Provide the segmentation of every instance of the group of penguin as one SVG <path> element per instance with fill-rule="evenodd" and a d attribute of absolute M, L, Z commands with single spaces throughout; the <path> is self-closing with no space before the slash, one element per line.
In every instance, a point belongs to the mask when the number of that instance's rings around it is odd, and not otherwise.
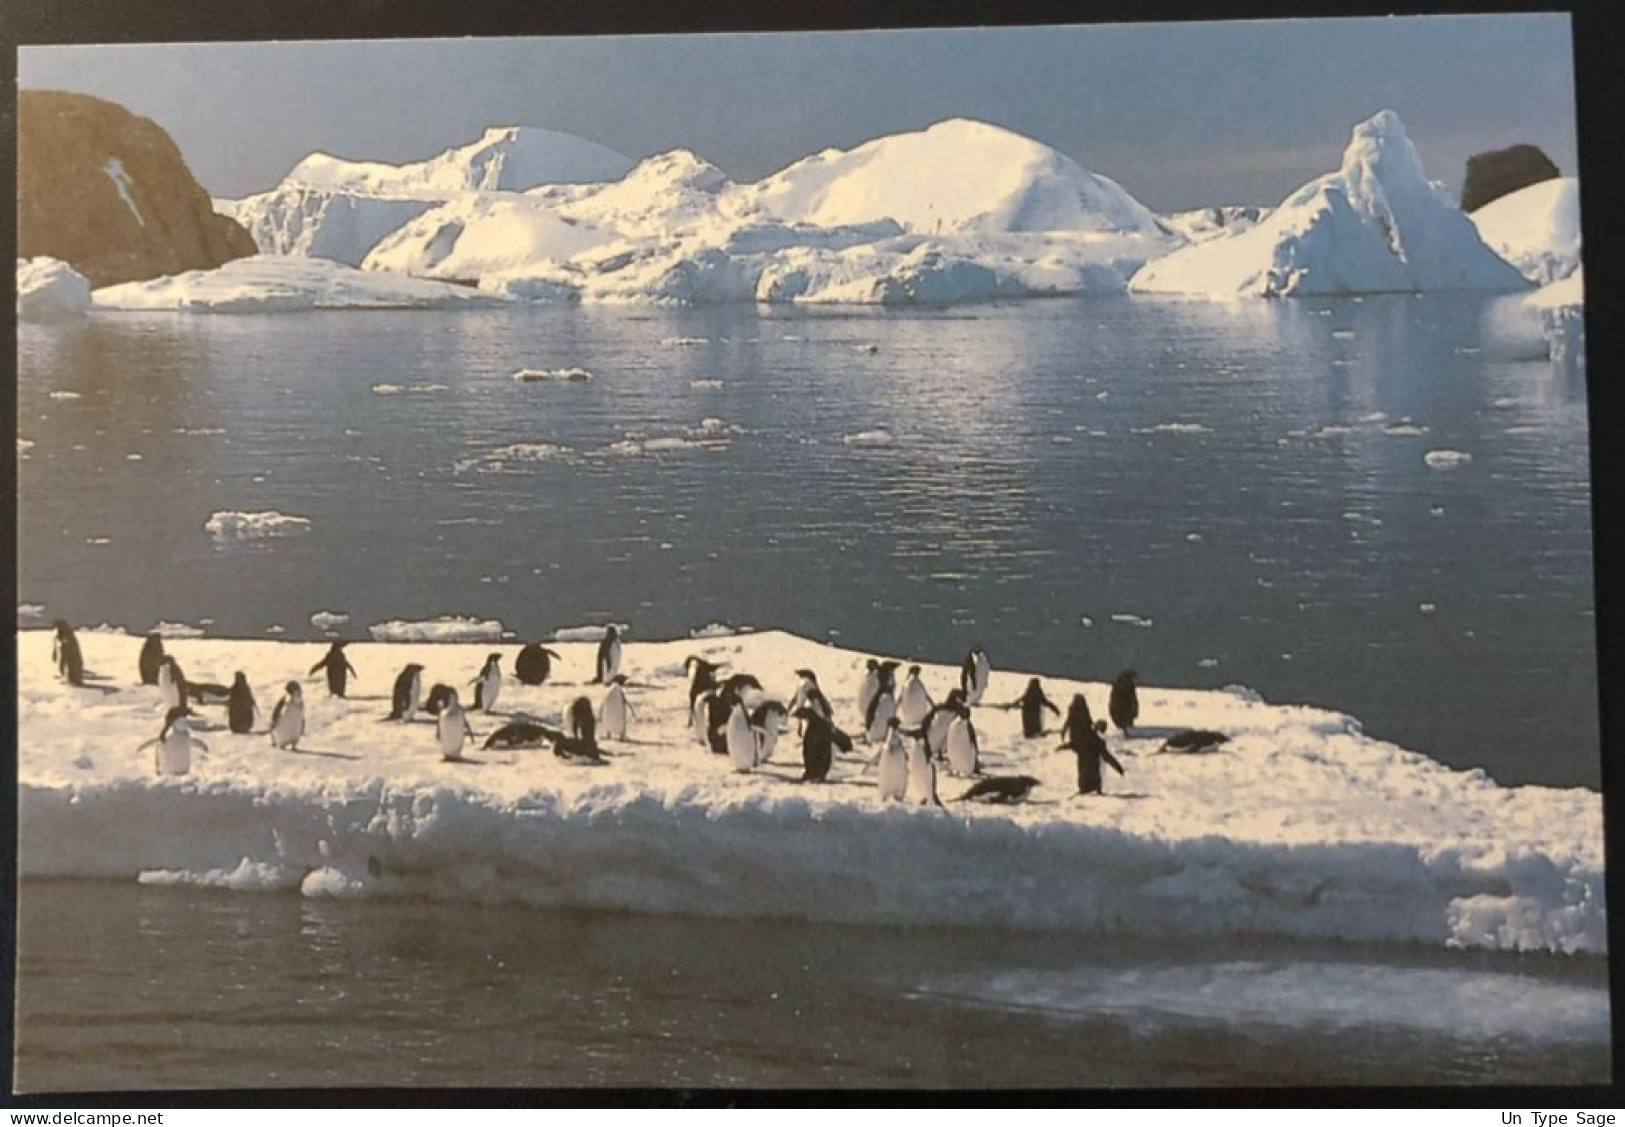
<path fill-rule="evenodd" d="M 937 704 L 920 680 L 921 666 L 911 665 L 900 688 L 896 681 L 900 661 L 868 659 L 858 698 L 863 743 L 880 748 L 870 762 L 877 770 L 881 800 L 942 806 L 936 787 L 939 764 L 953 775 L 976 780 L 957 800 L 1008 803 L 1024 801 L 1039 781 L 1029 775 L 984 775 L 972 710 L 978 706 L 1020 710 L 1023 738 L 1043 735 L 1045 711 L 1062 716 L 1035 676 L 1015 701 L 983 705 L 992 670 L 984 649 L 974 645 L 961 665 L 960 684 Z M 691 728 L 697 742 L 717 755 L 726 755 L 735 771 L 748 772 L 771 760 L 778 738 L 796 720 L 801 741 L 803 782 L 826 782 L 836 753 L 854 753 L 854 740 L 836 724 L 834 710 L 812 669 L 797 669 L 798 685 L 788 705 L 768 696 L 759 679 L 748 673 L 723 674 L 726 666 L 692 655 L 685 660 Z M 600 707 L 579 695 L 566 711 L 563 729 L 520 714 L 488 735 L 484 748 L 548 747 L 567 763 L 606 763 L 598 738 L 625 740 L 633 712 L 627 697 L 628 678 L 620 672 L 622 642 L 618 628 L 609 625 L 598 647 L 592 684 L 606 686 Z M 191 731 L 192 704 L 224 704 L 231 733 L 250 734 L 259 709 L 242 671 L 230 686 L 188 681 L 158 635 L 148 635 L 137 660 L 142 683 L 159 687 L 167 709 L 160 735 L 140 746 L 153 748 L 158 775 L 187 775 L 193 752 L 209 750 Z M 442 759 L 460 763 L 467 740 L 477 738 L 455 688 L 438 682 L 423 694 L 421 664 L 410 663 L 396 677 L 387 721 L 412 723 L 419 711 L 434 716 Z M 1083 693 L 1075 693 L 1062 722 L 1059 748 L 1076 756 L 1078 794 L 1103 793 L 1103 765 L 1125 771 L 1105 743 L 1106 720 L 1094 720 Z M 272 711 L 267 732 L 273 748 L 297 750 L 307 723 L 301 684 L 290 680 Z M 52 656 L 63 679 L 85 687 L 83 658 L 70 625 L 58 618 Z M 1139 712 L 1134 670 L 1125 670 L 1113 683 L 1107 709 L 1112 721 L 1127 735 Z M 560 654 L 534 643 L 522 647 L 513 670 L 520 683 L 536 687 L 546 682 Z M 344 653 L 346 642 L 336 641 L 309 674 L 324 673 L 330 694 L 343 699 L 355 670 Z M 491 653 L 473 682 L 475 710 L 493 712 L 504 682 L 499 653 Z M 1216 731 L 1184 730 L 1168 738 L 1160 751 L 1210 751 L 1228 739 Z"/>

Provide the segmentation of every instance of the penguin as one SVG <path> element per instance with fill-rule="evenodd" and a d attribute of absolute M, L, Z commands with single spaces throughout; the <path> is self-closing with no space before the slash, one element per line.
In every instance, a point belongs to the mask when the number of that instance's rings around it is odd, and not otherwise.
<path fill-rule="evenodd" d="M 237 734 L 250 734 L 257 712 L 257 704 L 243 671 L 237 671 L 231 688 L 227 704 L 228 727 L 231 732 Z"/>
<path fill-rule="evenodd" d="M 911 739 L 907 745 L 906 755 L 907 779 L 906 800 L 915 804 L 942 806 L 936 790 L 936 766 L 927 748 L 923 730 L 919 737 Z"/>
<path fill-rule="evenodd" d="M 888 729 L 891 721 L 895 718 L 897 709 L 894 695 L 889 691 L 882 690 L 872 698 L 865 713 L 864 741 L 870 744 L 877 743 L 887 738 Z"/>
<path fill-rule="evenodd" d="M 927 753 L 934 758 L 942 758 L 946 753 L 949 728 L 957 717 L 967 714 L 963 701 L 963 691 L 956 688 L 950 691 L 943 704 L 933 706 L 928 710 L 922 723 L 918 725 L 924 730 Z"/>
<path fill-rule="evenodd" d="M 1114 768 L 1120 775 L 1124 773 L 1122 765 L 1109 751 L 1102 736 L 1106 728 L 1106 722 L 1100 719 L 1091 727 L 1082 727 L 1072 732 L 1070 742 L 1062 745 L 1063 749 L 1072 750 L 1077 758 L 1078 795 L 1103 793 L 1102 760 Z"/>
<path fill-rule="evenodd" d="M 1039 784 L 1039 780 L 1031 776 L 990 776 L 979 780 L 954 801 L 975 801 L 996 804 L 1012 804 L 1024 801 L 1033 788 Z"/>
<path fill-rule="evenodd" d="M 474 708 L 489 713 L 493 711 L 502 686 L 502 676 L 499 665 L 501 653 L 490 653 L 487 658 L 479 674 L 470 682 L 474 687 Z"/>
<path fill-rule="evenodd" d="M 850 737 L 834 726 L 831 720 L 808 703 L 792 714 L 805 723 L 802 748 L 804 772 L 800 782 L 826 782 L 832 764 L 834 750 L 838 748 L 845 752 L 851 752 L 853 746 Z"/>
<path fill-rule="evenodd" d="M 787 711 L 792 716 L 796 716 L 803 707 L 808 707 L 826 719 L 833 719 L 833 710 L 827 698 L 819 686 L 816 672 L 803 668 L 795 671 L 800 681 Z"/>
<path fill-rule="evenodd" d="M 949 725 L 946 737 L 946 755 L 949 772 L 961 776 L 972 776 L 980 773 L 978 739 L 970 719 L 968 706 L 963 713 L 955 716 Z"/>
<path fill-rule="evenodd" d="M 1095 724 L 1085 697 L 1080 693 L 1075 693 L 1071 702 L 1060 733 L 1060 738 L 1063 747 L 1070 748 L 1075 746 L 1074 742 L 1082 732 L 1093 729 Z"/>
<path fill-rule="evenodd" d="M 920 666 L 914 664 L 909 670 L 898 701 L 897 715 L 905 726 L 913 727 L 921 725 L 933 706 L 930 695 L 920 680 Z"/>
<path fill-rule="evenodd" d="M 743 703 L 735 700 L 726 721 L 725 732 L 726 750 L 735 771 L 741 773 L 750 771 L 757 765 L 758 741 Z"/>
<path fill-rule="evenodd" d="M 138 658 L 138 666 L 141 685 L 154 685 L 158 683 L 159 669 L 165 654 L 162 637 L 155 633 L 149 633 L 146 637 Z"/>
<path fill-rule="evenodd" d="M 551 731 L 554 755 L 558 759 L 575 764 L 605 765 L 607 761 L 603 757 L 590 733 L 583 737 L 573 737 L 561 732 Z"/>
<path fill-rule="evenodd" d="M 603 733 L 606 738 L 624 741 L 627 737 L 628 724 L 632 713 L 624 688 L 628 678 L 623 674 L 616 674 L 613 679 L 600 707 L 599 720 Z"/>
<path fill-rule="evenodd" d="M 735 705 L 739 703 L 720 692 L 714 692 L 701 698 L 705 703 L 705 736 L 707 745 L 713 754 L 729 754 L 729 749 L 726 731 Z"/>
<path fill-rule="evenodd" d="M 151 746 L 155 749 L 155 773 L 159 775 L 179 776 L 189 774 L 192 754 L 194 749 L 207 754 L 207 745 L 192 736 L 187 718 L 192 713 L 184 705 L 168 709 L 159 737 L 140 745 L 139 751 Z"/>
<path fill-rule="evenodd" d="M 717 697 L 717 692 L 713 687 L 704 690 L 691 701 L 690 714 L 690 729 L 696 741 L 703 746 L 708 744 L 710 706 Z"/>
<path fill-rule="evenodd" d="M 722 666 L 695 655 L 685 657 L 684 670 L 691 678 L 689 688 L 689 701 L 691 709 L 705 691 L 719 687 L 715 676 Z"/>
<path fill-rule="evenodd" d="M 961 686 L 967 704 L 973 706 L 980 704 L 990 679 L 990 663 L 981 645 L 976 643 L 969 651 L 963 663 L 961 671 Z"/>
<path fill-rule="evenodd" d="M 617 627 L 609 624 L 598 648 L 596 662 L 596 672 L 592 684 L 607 684 L 619 671 L 622 652 L 622 643 Z"/>
<path fill-rule="evenodd" d="M 331 696 L 341 698 L 345 696 L 348 677 L 357 675 L 343 651 L 348 642 L 342 641 L 334 641 L 326 655 L 310 669 L 310 675 L 325 670 L 328 688 Z"/>
<path fill-rule="evenodd" d="M 870 658 L 865 661 L 865 672 L 857 696 L 858 713 L 864 720 L 866 727 L 871 706 L 881 689 L 878 659 Z"/>
<path fill-rule="evenodd" d="M 187 698 L 199 704 L 223 704 L 228 701 L 230 694 L 230 687 L 217 683 L 210 683 L 188 682 L 185 689 Z"/>
<path fill-rule="evenodd" d="M 496 747 L 514 748 L 537 747 L 563 736 L 562 732 L 539 724 L 523 721 L 514 721 L 500 727 L 487 738 L 483 746 L 486 750 Z"/>
<path fill-rule="evenodd" d="M 305 714 L 301 688 L 297 681 L 289 681 L 285 687 L 285 693 L 273 708 L 269 736 L 273 747 L 295 749 L 305 730 Z"/>
<path fill-rule="evenodd" d="M 514 674 L 521 684 L 534 687 L 543 685 L 550 675 L 553 661 L 562 660 L 559 654 L 537 643 L 532 643 L 523 647 L 514 661 Z"/>
<path fill-rule="evenodd" d="M 882 801 L 903 801 L 906 794 L 908 778 L 908 750 L 905 741 L 905 734 L 896 718 L 892 716 L 887 725 L 887 739 L 880 752 L 878 778 L 878 787 Z M 909 738 L 920 738 L 911 734 Z"/>
<path fill-rule="evenodd" d="M 57 617 L 52 624 L 56 634 L 53 644 L 53 659 L 59 674 L 69 685 L 80 687 L 84 686 L 84 666 L 81 650 L 73 629 L 66 620 Z"/>
<path fill-rule="evenodd" d="M 411 723 L 419 707 L 422 686 L 421 676 L 424 666 L 417 663 L 408 663 L 397 676 L 392 689 L 392 706 L 387 719 Z"/>
<path fill-rule="evenodd" d="M 465 739 L 477 738 L 460 704 L 455 690 L 451 690 L 449 696 L 437 717 L 437 735 L 443 761 L 455 762 L 463 760 L 462 749 Z"/>
<path fill-rule="evenodd" d="M 896 671 L 902 663 L 894 660 L 886 660 L 878 663 L 876 672 L 877 672 L 880 691 L 891 691 L 895 696 L 897 691 L 896 676 Z"/>
<path fill-rule="evenodd" d="M 1039 679 L 1035 677 L 1030 679 L 1024 693 L 1016 700 L 1000 707 L 1009 708 L 1017 708 L 1021 709 L 1022 731 L 1023 737 L 1029 739 L 1043 735 L 1043 710 L 1047 709 L 1059 718 L 1060 712 L 1057 706 L 1046 697 Z"/>
<path fill-rule="evenodd" d="M 744 703 L 748 711 L 753 709 L 765 701 L 766 696 L 760 681 L 754 675 L 740 673 L 732 675 L 721 682 L 718 691 L 723 698 L 731 702 L 736 700 Z"/>
<path fill-rule="evenodd" d="M 437 717 L 449 699 L 455 695 L 455 690 L 451 687 L 442 683 L 436 683 L 430 690 L 422 706 L 422 711 Z"/>
<path fill-rule="evenodd" d="M 1168 737 L 1159 749 L 1159 752 L 1193 753 L 1205 753 L 1215 750 L 1221 745 L 1228 742 L 1229 737 L 1215 731 L 1186 729 Z"/>
<path fill-rule="evenodd" d="M 777 737 L 788 715 L 784 705 L 776 701 L 771 700 L 760 704 L 749 714 L 751 725 L 757 737 L 757 763 L 763 763 L 770 761 L 776 744 Z"/>
<path fill-rule="evenodd" d="M 185 706 L 187 694 L 186 689 L 187 682 L 179 664 L 173 656 L 165 655 L 161 660 L 157 681 L 166 709 Z"/>
<path fill-rule="evenodd" d="M 567 716 L 567 733 L 570 738 L 584 741 L 589 746 L 596 747 L 596 718 L 591 701 L 584 695 L 575 699 L 570 706 Z"/>
<path fill-rule="evenodd" d="M 1135 680 L 1138 673 L 1130 668 L 1120 673 L 1113 684 L 1108 705 L 1108 713 L 1112 721 L 1126 736 L 1136 720 L 1139 710 Z"/>

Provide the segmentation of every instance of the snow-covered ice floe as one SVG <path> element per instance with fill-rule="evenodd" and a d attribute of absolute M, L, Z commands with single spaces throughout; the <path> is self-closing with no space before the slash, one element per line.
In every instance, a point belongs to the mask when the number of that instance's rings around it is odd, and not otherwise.
<path fill-rule="evenodd" d="M 505 304 L 506 299 L 468 287 L 404 276 L 365 272 L 323 259 L 258 255 L 229 262 L 219 268 L 106 287 L 92 293 L 96 311 L 144 312 L 272 313 L 326 309 L 453 308 Z"/>
<path fill-rule="evenodd" d="M 89 282 L 68 264 L 54 258 L 41 256 L 27 259 L 17 258 L 15 312 L 19 322 L 44 322 L 72 318 L 83 314 L 91 308 L 92 298 Z"/>
<path fill-rule="evenodd" d="M 270 538 L 308 532 L 312 523 L 309 518 L 280 512 L 275 510 L 255 511 L 228 511 L 215 511 L 205 523 L 205 529 L 216 542 L 226 542 Z"/>
<path fill-rule="evenodd" d="M 112 679 L 114 694 L 70 688 L 54 677 L 49 629 L 18 633 L 19 870 L 23 877 L 98 877 L 348 896 L 420 896 L 636 911 L 1150 935 L 1254 935 L 1598 954 L 1607 950 L 1601 796 L 1591 790 L 1499 786 L 1480 771 L 1453 771 L 1417 753 L 1366 736 L 1351 718 L 1319 708 L 1263 704 L 1254 693 L 1140 687 L 1140 737 L 1109 737 L 1127 775 L 1109 774 L 1105 796 L 1074 797 L 1074 760 L 1049 737 L 1021 740 L 1017 713 L 981 706 L 975 712 L 985 770 L 1040 779 L 1032 801 L 1008 808 L 953 802 L 967 784 L 945 775 L 939 785 L 947 809 L 882 802 L 864 756 L 838 755 L 828 785 L 801 784 L 797 737 L 786 732 L 769 762 L 741 775 L 692 740 L 684 658 L 696 654 L 759 677 L 769 692 L 787 699 L 803 666 L 817 672 L 842 724 L 852 732 L 865 655 L 778 632 L 625 645 L 636 744 L 606 741 L 607 766 L 574 766 L 543 750 L 467 750 L 477 765 L 442 761 L 432 723 L 381 724 L 390 683 L 407 661 L 424 664 L 424 682 L 466 686 L 491 646 L 353 643 L 347 653 L 358 674 L 350 700 L 307 693 L 308 730 L 298 752 L 274 749 L 263 735 L 229 735 L 217 708 L 201 706 L 207 748 L 187 776 L 158 778 L 140 744 L 156 735 L 163 717 L 158 689 L 136 683 L 140 638 L 80 633 L 87 667 Z M 241 669 L 267 712 L 289 678 L 303 678 L 326 644 L 177 638 L 167 645 L 192 677 L 227 682 Z M 553 680 L 536 689 L 505 681 L 500 706 L 555 724 L 574 696 L 588 694 L 596 644 L 560 639 Z M 1157 753 L 1163 731 L 1187 727 L 1221 730 L 1230 742 L 1205 755 Z M 1081 690 L 1102 714 L 1108 686 L 1046 678 L 1048 695 L 1063 702 Z M 996 669 L 986 700 L 1011 701 L 1023 690 L 1028 674 Z M 938 698 L 958 682 L 958 666 L 925 665 L 923 682 Z M 470 716 L 482 739 L 507 716 Z"/>
<path fill-rule="evenodd" d="M 369 634 L 378 642 L 426 642 L 447 643 L 470 642 L 493 642 L 501 639 L 504 629 L 500 620 L 475 618 L 470 616 L 444 615 L 432 619 L 411 621 L 397 619 L 368 626 Z"/>
<path fill-rule="evenodd" d="M 580 367 L 564 367 L 566 368 L 544 369 L 523 368 L 514 372 L 512 378 L 518 382 L 585 382 L 593 379 L 592 373 Z"/>

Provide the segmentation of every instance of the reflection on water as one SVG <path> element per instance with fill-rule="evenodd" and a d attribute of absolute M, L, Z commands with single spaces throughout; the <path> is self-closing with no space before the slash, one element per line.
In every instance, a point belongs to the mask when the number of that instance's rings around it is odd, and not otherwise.
<path fill-rule="evenodd" d="M 1254 686 L 1272 701 L 1310 701 L 1360 716 L 1369 731 L 1511 782 L 1599 783 L 1584 384 L 1574 370 L 1502 358 L 1481 338 L 1481 301 L 1397 296 L 1356 301 L 1211 303 L 1119 298 L 1040 301 L 946 312 L 550 309 L 261 316 L 102 316 L 71 328 L 21 327 L 19 498 L 19 598 L 83 624 L 213 620 L 216 634 L 314 636 L 313 610 L 345 610 L 355 625 L 452 613 L 494 618 L 526 638 L 585 621 L 630 621 L 634 638 L 677 637 L 708 621 L 786 628 L 888 653 L 951 662 L 980 641 L 1000 666 L 1105 679 L 1132 664 L 1150 684 Z M 215 543 L 202 529 L 212 511 L 272 509 L 312 520 L 308 536 Z M 515 370 L 586 368 L 589 381 L 516 382 Z M 1435 469 L 1422 456 L 1432 450 L 1465 452 L 1471 461 Z"/>

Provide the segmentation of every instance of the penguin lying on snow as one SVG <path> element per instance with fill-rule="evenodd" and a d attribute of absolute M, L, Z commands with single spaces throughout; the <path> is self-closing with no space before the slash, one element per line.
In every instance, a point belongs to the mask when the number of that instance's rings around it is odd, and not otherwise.
<path fill-rule="evenodd" d="M 1039 780 L 1031 776 L 1022 775 L 1018 776 L 991 776 L 980 780 L 954 801 L 977 801 L 995 804 L 1011 804 L 1025 800 L 1033 788 L 1039 784 Z"/>
<path fill-rule="evenodd" d="M 1192 753 L 1204 753 L 1214 751 L 1221 745 L 1228 742 L 1229 737 L 1217 732 L 1206 730 L 1187 729 L 1171 736 L 1159 747 L 1159 752 Z"/>
<path fill-rule="evenodd" d="M 539 747 L 551 742 L 556 737 L 564 733 L 541 724 L 524 721 L 514 721 L 497 728 L 484 742 L 483 747 L 488 750 L 499 747 L 506 748 L 522 748 Z"/>

